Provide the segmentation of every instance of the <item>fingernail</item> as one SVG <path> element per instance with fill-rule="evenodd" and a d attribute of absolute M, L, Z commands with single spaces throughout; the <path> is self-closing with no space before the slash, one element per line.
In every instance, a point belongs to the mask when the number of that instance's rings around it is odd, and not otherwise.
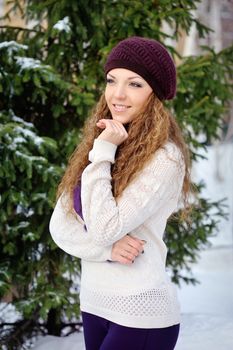
<path fill-rule="evenodd" d="M 141 240 L 145 243 L 147 243 L 147 241 L 145 240 Z"/>

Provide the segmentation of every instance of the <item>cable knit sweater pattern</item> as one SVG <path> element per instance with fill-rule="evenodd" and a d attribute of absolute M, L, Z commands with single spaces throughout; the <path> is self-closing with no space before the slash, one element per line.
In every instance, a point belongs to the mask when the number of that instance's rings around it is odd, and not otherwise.
<path fill-rule="evenodd" d="M 84 223 L 80 217 L 66 213 L 66 197 L 65 193 L 58 201 L 50 221 L 50 232 L 55 243 L 66 252 L 82 259 L 80 302 L 81 310 L 97 315 L 124 326 L 144 328 L 161 328 L 170 326 L 180 322 L 180 311 L 175 288 L 168 277 L 165 266 L 166 262 L 167 249 L 163 237 L 168 217 L 176 210 L 181 192 L 184 175 L 184 164 L 181 153 L 173 143 L 169 142 L 162 148 L 157 151 L 136 177 L 126 188 L 117 200 L 113 197 L 111 183 L 111 163 L 114 163 L 117 146 L 109 142 L 97 138 L 89 155 L 90 164 L 83 170 L 81 195 Z M 144 253 L 137 257 L 133 265 L 125 265 L 115 262 L 110 263 L 112 244 L 127 234 L 131 235 L 147 241 L 144 247 Z M 85 223 L 87 231 L 83 228 Z"/>

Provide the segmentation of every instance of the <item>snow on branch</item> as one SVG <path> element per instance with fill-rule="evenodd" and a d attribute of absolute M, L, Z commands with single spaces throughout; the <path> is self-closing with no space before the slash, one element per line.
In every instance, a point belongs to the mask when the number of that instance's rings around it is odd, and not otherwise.
<path fill-rule="evenodd" d="M 27 45 L 23 45 L 18 43 L 14 41 L 6 41 L 1 43 L 0 44 L 0 50 L 4 48 L 8 48 L 7 49 L 16 51 L 22 49 L 27 50 L 28 48 L 28 46 Z"/>
<path fill-rule="evenodd" d="M 22 50 L 27 50 L 28 48 L 28 46 L 27 45 L 23 45 L 18 43 L 15 41 L 5 41 L 1 43 L 0 44 L 0 50 L 6 49 L 10 57 L 11 55 L 12 57 L 13 52 L 16 52 Z"/>
<path fill-rule="evenodd" d="M 40 60 L 32 59 L 34 58 L 24 57 L 16 56 L 16 63 L 21 66 L 21 70 L 28 69 L 42 68 L 49 67 L 44 65 L 42 67 L 41 62 Z"/>
<path fill-rule="evenodd" d="M 63 19 L 58 21 L 53 27 L 53 29 L 55 29 L 59 31 L 66 31 L 64 32 L 69 33 L 71 30 L 69 18 L 68 16 L 64 17 Z"/>

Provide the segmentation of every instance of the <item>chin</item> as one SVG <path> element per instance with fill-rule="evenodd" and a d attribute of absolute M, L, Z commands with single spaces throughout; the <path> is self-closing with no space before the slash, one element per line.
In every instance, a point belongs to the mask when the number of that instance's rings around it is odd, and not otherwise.
<path fill-rule="evenodd" d="M 112 113 L 112 119 L 120 122 L 123 124 L 126 124 L 130 122 L 129 118 L 130 120 L 130 118 L 122 116 L 117 115 L 113 115 Z"/>

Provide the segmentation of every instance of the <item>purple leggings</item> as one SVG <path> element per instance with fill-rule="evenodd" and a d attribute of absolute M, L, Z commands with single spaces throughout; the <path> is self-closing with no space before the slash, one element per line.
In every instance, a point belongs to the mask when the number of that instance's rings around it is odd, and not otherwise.
<path fill-rule="evenodd" d="M 179 331 L 179 324 L 164 328 L 146 329 L 126 327 L 122 326 L 90 313 L 82 312 L 84 335 L 86 350 L 163 350 L 174 350 L 178 337 Z"/>

